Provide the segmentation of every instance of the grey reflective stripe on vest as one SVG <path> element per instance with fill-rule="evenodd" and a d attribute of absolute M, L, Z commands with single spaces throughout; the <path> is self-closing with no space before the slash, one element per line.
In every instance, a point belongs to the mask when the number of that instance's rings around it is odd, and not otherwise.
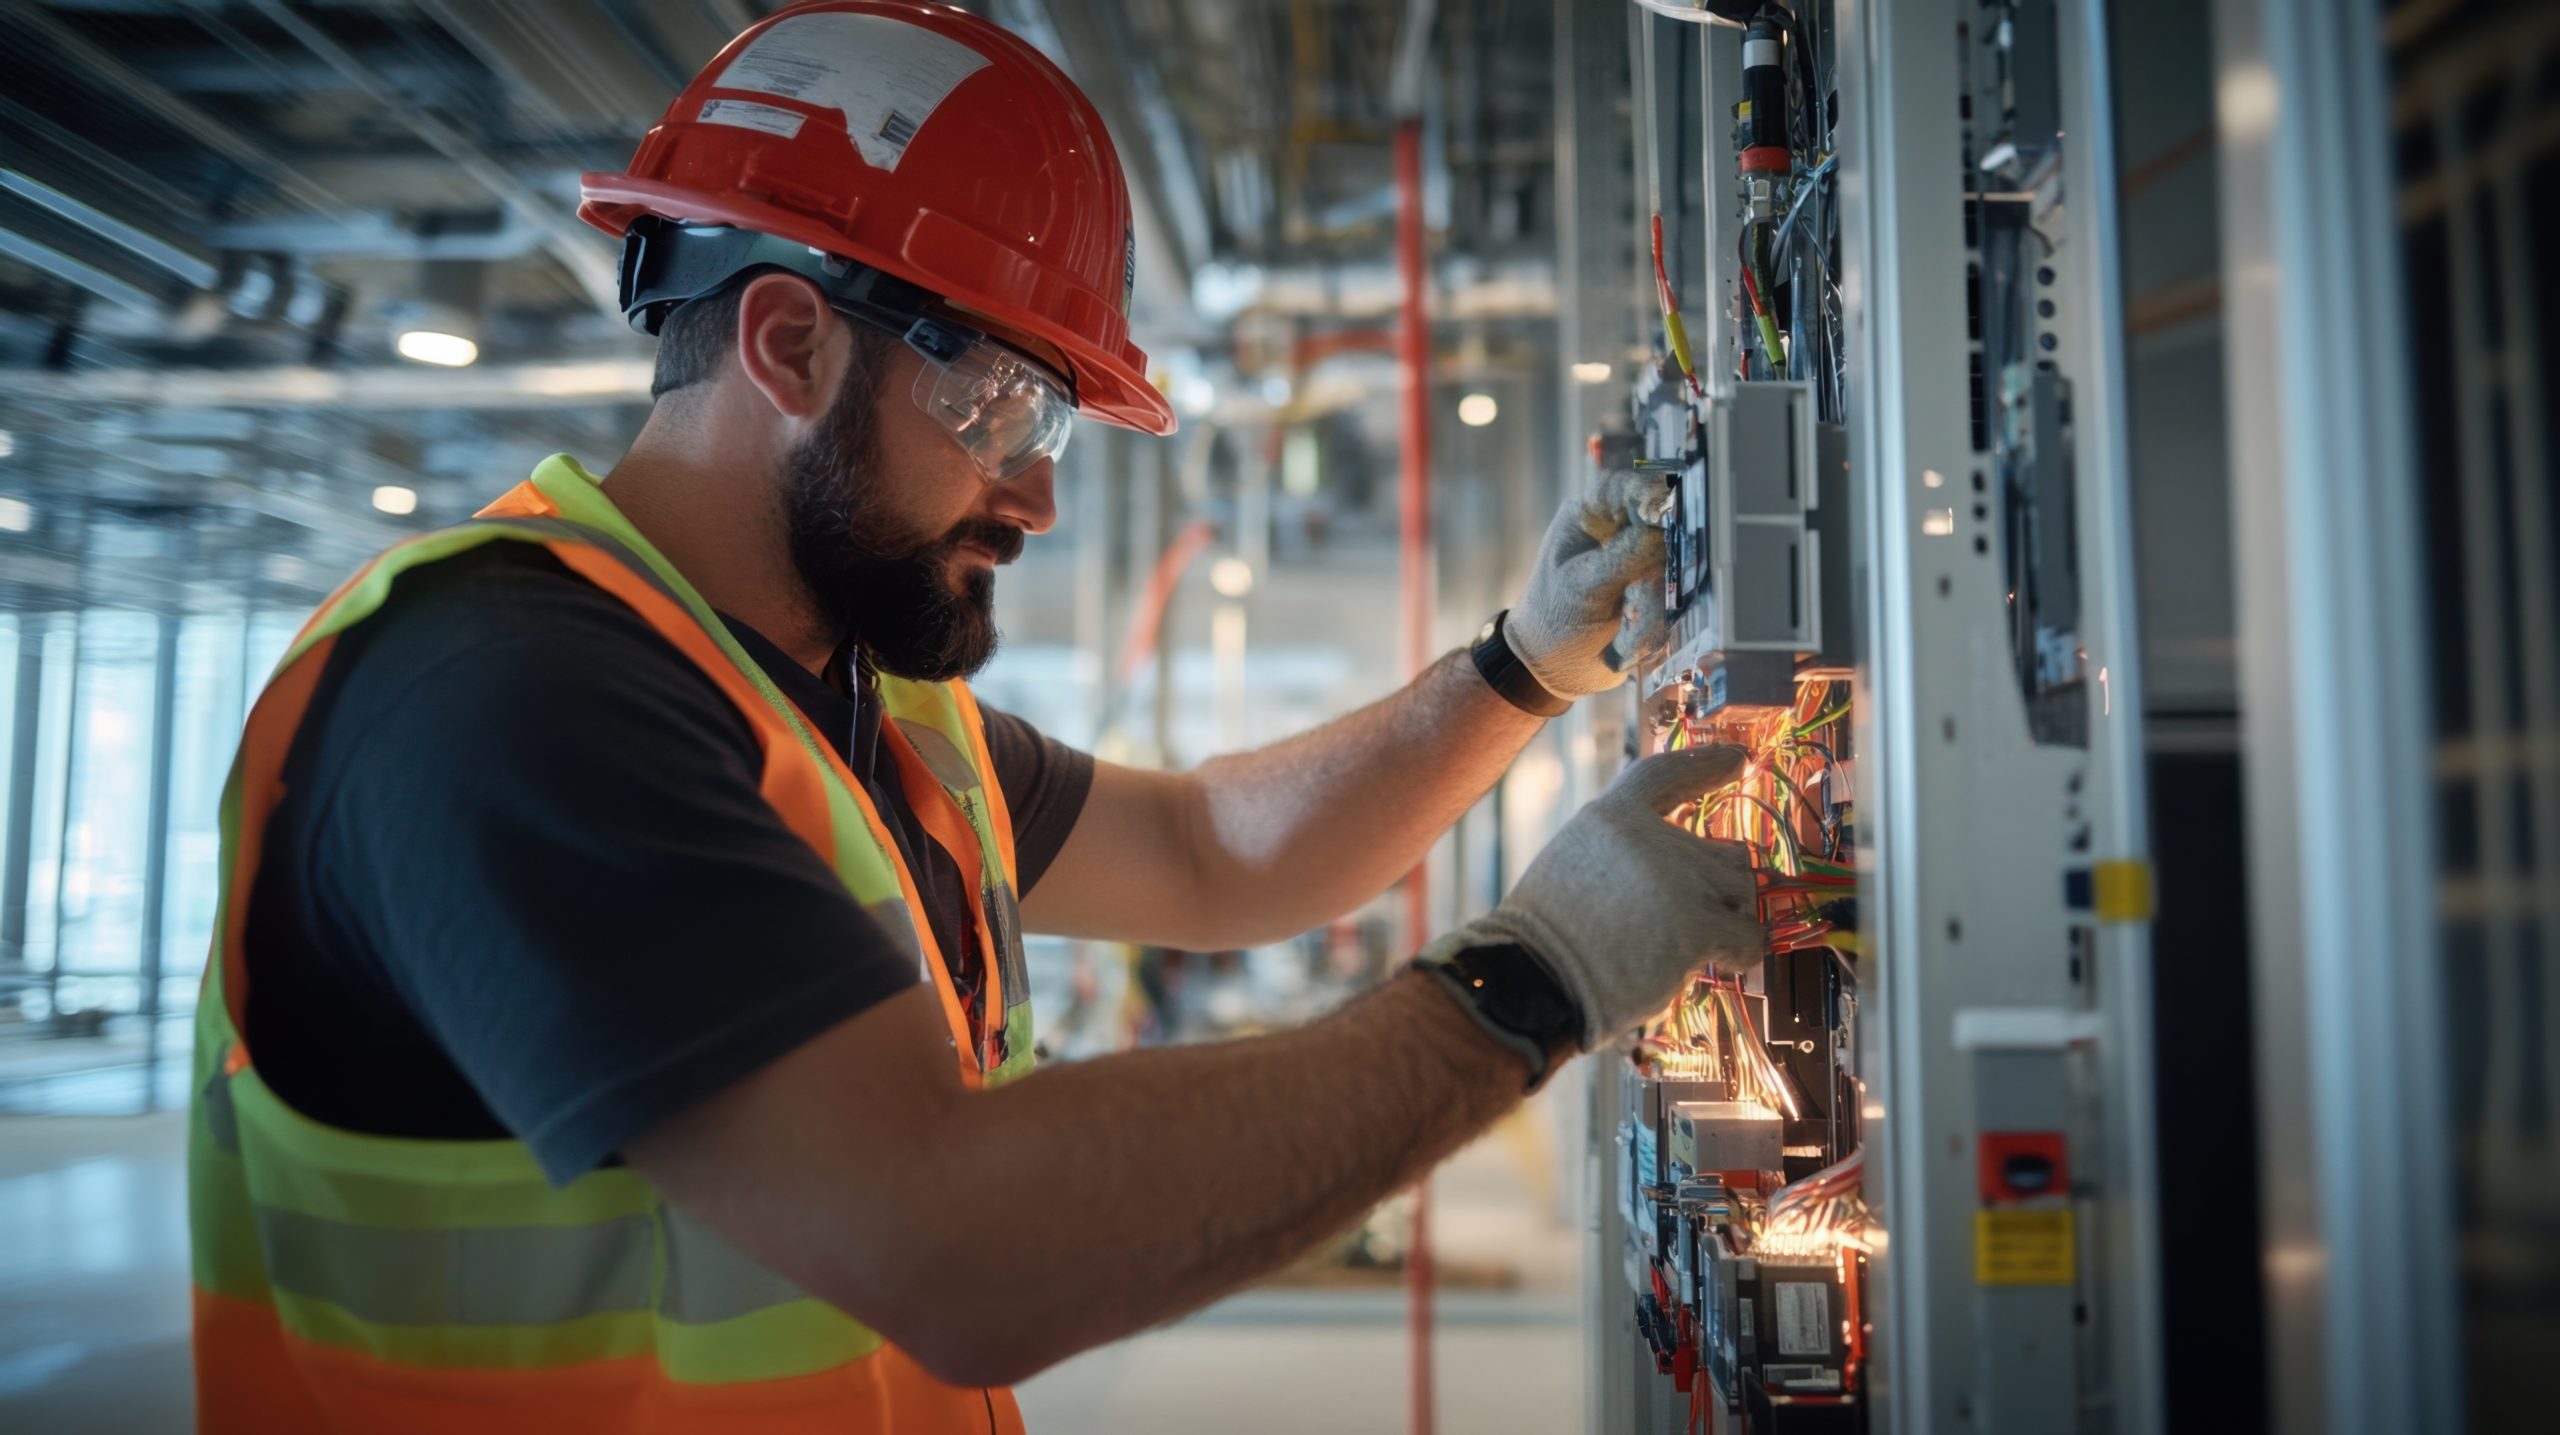
<path fill-rule="evenodd" d="M 923 946 L 918 935 L 914 911 L 902 896 L 868 904 L 864 910 L 898 946 L 903 954 L 918 965 L 919 971 L 923 971 Z M 923 972 L 925 979 L 931 981 L 931 973 Z"/>
<path fill-rule="evenodd" d="M 330 1302 L 362 1320 L 385 1325 L 550 1325 L 601 1314 L 645 1311 L 650 1307 L 652 1224 L 646 1216 L 631 1216 L 593 1225 L 488 1227 L 445 1230 L 364 1226 L 263 1206 L 255 1213 L 272 1285 L 282 1291 Z"/>
<path fill-rule="evenodd" d="M 214 1073 L 201 1091 L 201 1105 L 211 1137 L 217 1149 L 236 1155 L 240 1149 L 237 1116 L 230 1089 L 230 1075 L 224 1068 L 230 1047 L 227 1042 L 213 1059 Z"/>
<path fill-rule="evenodd" d="M 713 1230 L 669 1207 L 656 1219 L 639 1214 L 588 1225 L 420 1229 L 360 1225 L 273 1207 L 259 1207 L 256 1218 L 271 1284 L 278 1290 L 335 1304 L 361 1320 L 384 1325 L 548 1325 L 602 1315 L 651 1311 L 654 1256 L 664 1250 L 664 1277 L 653 1308 L 670 1320 L 687 1325 L 712 1324 L 811 1297 L 793 1283 L 750 1258 Z"/>
<path fill-rule="evenodd" d="M 902 718 L 894 719 L 900 731 L 940 785 L 957 793 L 967 793 L 980 787 L 981 779 L 968 759 L 946 735 L 923 722 Z"/>
<path fill-rule="evenodd" d="M 998 953 L 1007 1012 L 1028 1002 L 1029 992 L 1019 909 L 1010 885 L 996 871 L 983 871 L 979 902 L 992 930 L 988 933 Z M 899 718 L 896 725 L 939 784 L 974 809 L 985 783 L 993 780 L 991 773 L 983 780 L 967 757 L 948 736 L 924 722 Z"/>
<path fill-rule="evenodd" d="M 1026 1004 L 1030 996 L 1026 956 L 1022 938 L 1022 919 L 1011 886 L 1000 882 L 982 884 L 981 903 L 992 929 L 991 935 L 999 956 L 1005 1010 L 1009 1012 Z"/>
<path fill-rule="evenodd" d="M 751 1258 L 713 1230 L 670 1206 L 663 1211 L 667 1279 L 659 1307 L 668 1318 L 681 1324 L 706 1324 L 736 1318 L 768 1307 L 809 1298 L 806 1292 Z"/>

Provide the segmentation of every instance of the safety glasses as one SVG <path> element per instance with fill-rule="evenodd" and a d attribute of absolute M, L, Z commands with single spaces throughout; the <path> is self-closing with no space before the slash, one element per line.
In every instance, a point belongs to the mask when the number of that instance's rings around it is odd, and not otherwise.
<path fill-rule="evenodd" d="M 918 286 L 834 255 L 754 231 L 641 216 L 627 237 L 620 276 L 620 295 L 627 319 L 642 333 L 659 334 L 669 313 L 768 269 L 794 273 L 815 283 L 830 305 L 848 317 L 900 338 L 926 362 L 911 392 L 915 403 L 949 432 L 991 482 L 1008 481 L 1063 452 L 1072 427 L 1076 399 L 1070 387 L 1041 366 L 983 333 L 933 311 L 935 296 Z"/>
<path fill-rule="evenodd" d="M 1002 483 L 1062 454 L 1071 433 L 1076 406 L 1072 393 L 1039 366 L 982 333 L 938 317 L 914 315 L 841 302 L 835 306 L 850 317 L 897 336 L 925 361 L 910 392 L 920 410 L 935 419 L 961 446 L 988 480 Z"/>

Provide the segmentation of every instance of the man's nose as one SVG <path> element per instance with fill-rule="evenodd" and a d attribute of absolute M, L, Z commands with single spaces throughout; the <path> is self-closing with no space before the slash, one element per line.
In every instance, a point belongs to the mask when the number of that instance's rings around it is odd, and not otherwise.
<path fill-rule="evenodd" d="M 992 515 L 1032 535 L 1044 533 L 1054 526 L 1056 515 L 1054 492 L 1055 460 L 1044 458 L 1011 479 L 988 485 Z"/>

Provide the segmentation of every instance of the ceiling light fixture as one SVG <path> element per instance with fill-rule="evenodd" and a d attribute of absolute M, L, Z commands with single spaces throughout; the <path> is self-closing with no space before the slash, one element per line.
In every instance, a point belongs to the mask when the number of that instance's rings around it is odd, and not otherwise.
<path fill-rule="evenodd" d="M 1492 395 L 1484 393 L 1472 393 L 1463 397 L 1458 404 L 1457 414 L 1463 424 L 1473 427 L 1483 427 L 1494 423 L 1499 413 L 1498 403 Z"/>
<path fill-rule="evenodd" d="M 468 337 L 431 329 L 411 329 L 400 333 L 395 342 L 396 351 L 403 357 L 416 362 L 446 367 L 465 367 L 475 362 L 478 356 L 478 344 Z"/>
<path fill-rule="evenodd" d="M 1209 578 L 1212 588 L 1223 597 L 1242 598 L 1254 587 L 1255 575 L 1252 565 L 1241 557 L 1227 556 L 1218 559 L 1211 568 Z"/>

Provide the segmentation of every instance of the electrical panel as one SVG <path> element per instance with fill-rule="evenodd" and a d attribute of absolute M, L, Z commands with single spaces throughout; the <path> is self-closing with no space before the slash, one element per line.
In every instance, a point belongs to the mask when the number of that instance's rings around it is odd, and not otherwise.
<path fill-rule="evenodd" d="M 1642 743 L 1648 750 L 1731 743 L 1752 753 L 1744 778 L 1674 814 L 1700 835 L 1749 845 L 1772 951 L 1748 970 L 1708 971 L 1620 1055 L 1611 1154 L 1630 1316 L 1673 1419 L 1696 1429 L 1861 1430 L 1867 1270 L 1859 1136 L 1857 879 L 1849 511 L 1831 84 L 1813 59 L 1815 18 L 1742 3 L 1720 8 L 1727 27 L 1637 26 L 1637 155 L 1653 205 L 1643 220 L 1655 353 L 1629 390 L 1625 430 L 1602 438 L 1598 454 L 1658 477 L 1665 544 L 1665 641 L 1639 668 Z"/>
<path fill-rule="evenodd" d="M 1622 296 L 1651 349 L 1591 452 L 1660 482 L 1645 513 L 1665 529 L 1664 635 L 1638 664 L 1630 753 L 1726 743 L 1750 754 L 1739 782 L 1680 807 L 1671 820 L 1750 849 L 1768 950 L 1746 969 L 1711 969 L 1612 1056 L 1592 1100 L 1601 1177 L 1593 1425 L 1607 1431 L 2150 1430 L 2149 1363 L 2147 1024 L 2139 746 L 2114 715 L 2135 689 L 2121 483 L 2122 410 L 2104 97 L 2086 61 L 2104 41 L 2085 0 L 1899 0 L 1838 31 L 1832 4 L 1639 0 L 1628 28 L 1637 292 Z"/>

